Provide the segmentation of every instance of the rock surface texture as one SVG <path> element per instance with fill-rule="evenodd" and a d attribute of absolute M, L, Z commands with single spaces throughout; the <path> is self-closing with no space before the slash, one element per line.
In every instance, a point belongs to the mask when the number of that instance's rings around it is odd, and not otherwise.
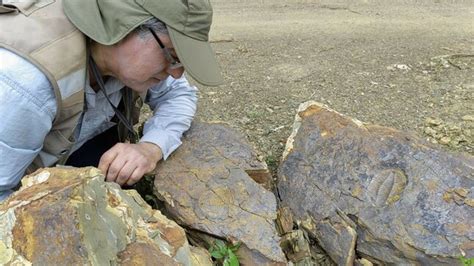
<path fill-rule="evenodd" d="M 285 263 L 286 259 L 279 245 L 279 237 L 275 227 L 274 221 L 276 217 L 276 201 L 275 196 L 253 180 L 248 174 L 268 172 L 265 163 L 257 161 L 255 153 L 243 138 L 222 124 L 214 123 L 195 123 L 187 133 L 180 148 L 156 169 L 155 190 L 156 195 L 166 203 L 167 210 L 178 223 L 185 227 L 232 241 L 238 241 L 242 242 L 241 252 L 245 252 L 246 265 L 260 265 Z"/>
<path fill-rule="evenodd" d="M 169 220 L 158 211 L 151 209 L 134 190 L 123 191 L 116 183 L 106 183 L 97 168 L 50 168 L 42 169 L 22 179 L 23 187 L 0 206 L 0 265 L 17 265 L 156 265 L 157 261 L 162 265 L 203 265 L 196 263 L 196 257 L 192 252 L 186 238 L 184 230 L 174 222 Z"/>
<path fill-rule="evenodd" d="M 279 190 L 283 205 L 290 207 L 300 225 L 314 237 L 338 265 L 351 265 L 358 256 L 375 263 L 438 265 L 457 265 L 463 251 L 467 257 L 474 257 L 474 158 L 467 155 L 454 155 L 440 150 L 413 135 L 381 126 L 367 125 L 331 110 L 318 103 L 308 102 L 301 105 L 296 116 L 293 132 L 288 141 L 282 164 L 279 169 Z"/>

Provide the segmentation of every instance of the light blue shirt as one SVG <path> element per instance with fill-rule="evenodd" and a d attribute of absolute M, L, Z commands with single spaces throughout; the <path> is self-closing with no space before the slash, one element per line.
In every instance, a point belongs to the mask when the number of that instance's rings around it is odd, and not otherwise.
<path fill-rule="evenodd" d="M 0 48 L 0 201 L 6 198 L 21 179 L 26 169 L 43 148 L 43 140 L 52 127 L 52 122 L 56 114 L 56 101 L 52 87 L 46 76 L 33 65 L 21 57 L 7 50 Z M 184 76 L 178 79 L 170 77 L 149 89 L 145 101 L 153 111 L 153 116 L 147 120 L 144 126 L 144 134 L 139 142 L 149 142 L 157 144 L 162 150 L 164 160 L 181 144 L 181 136 L 189 127 L 196 111 L 197 93 L 197 88 L 190 85 Z M 85 89 L 85 100 L 86 108 L 80 119 L 75 133 L 77 140 L 71 151 L 75 151 L 87 141 L 108 129 L 116 123 L 110 122 L 115 113 L 101 92 L 96 93 L 89 85 Z M 106 83 L 105 90 L 116 107 L 122 98 L 120 90 L 125 86 L 116 79 L 110 78 Z M 55 162 L 50 162 L 50 167 Z"/>

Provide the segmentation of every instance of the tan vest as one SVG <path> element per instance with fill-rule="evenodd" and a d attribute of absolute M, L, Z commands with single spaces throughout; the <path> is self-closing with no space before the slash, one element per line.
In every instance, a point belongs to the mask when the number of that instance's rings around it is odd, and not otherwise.
<path fill-rule="evenodd" d="M 84 90 L 86 83 L 87 70 L 86 65 L 86 40 L 84 35 L 73 25 L 69 21 L 62 11 L 62 0 L 23 0 L 19 2 L 4 0 L 2 7 L 0 4 L 0 47 L 5 48 L 17 54 L 30 61 L 46 75 L 53 87 L 57 103 L 57 113 L 50 131 L 45 138 L 42 150 L 29 167 L 27 172 L 46 166 L 44 162 L 51 162 L 64 163 L 75 140 L 73 135 L 84 107 Z"/>

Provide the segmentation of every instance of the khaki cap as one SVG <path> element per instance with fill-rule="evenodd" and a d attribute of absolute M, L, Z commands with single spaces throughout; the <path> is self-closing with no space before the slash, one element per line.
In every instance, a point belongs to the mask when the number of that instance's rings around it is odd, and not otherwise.
<path fill-rule="evenodd" d="M 118 42 L 134 29 L 149 19 L 155 17 L 164 22 L 167 26 L 171 40 L 179 58 L 187 72 L 197 81 L 207 86 L 214 86 L 224 83 L 213 51 L 208 41 L 208 36 L 212 20 L 212 9 L 209 0 L 64 0 L 64 12 L 74 25 L 92 40 L 105 45 L 111 45 Z"/>

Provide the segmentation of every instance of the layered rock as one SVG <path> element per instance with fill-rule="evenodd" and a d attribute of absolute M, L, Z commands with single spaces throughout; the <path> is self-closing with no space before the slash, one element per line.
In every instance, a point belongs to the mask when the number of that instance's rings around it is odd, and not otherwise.
<path fill-rule="evenodd" d="M 49 168 L 42 169 L 22 179 L 23 187 L 0 206 L 0 264 L 43 265 L 107 265 L 111 264 L 136 265 L 155 265 L 159 261 L 161 265 L 197 265 L 195 256 L 191 251 L 183 229 L 156 210 L 152 210 L 134 190 L 123 191 L 117 184 L 104 182 L 104 176 L 95 168 Z"/>
<path fill-rule="evenodd" d="M 238 241 L 242 243 L 240 252 L 246 253 L 240 257 L 245 259 L 244 265 L 260 265 L 285 263 L 286 259 L 279 245 L 279 238 L 275 228 L 274 221 L 276 217 L 276 201 L 275 196 L 253 180 L 249 175 L 257 173 L 261 174 L 268 173 L 266 165 L 256 159 L 256 154 L 248 143 L 238 134 L 221 124 L 194 123 L 184 138 L 182 146 L 169 158 L 160 164 L 156 170 L 155 185 L 156 196 L 165 201 L 168 212 L 178 223 L 188 228 L 226 239 L 233 242 Z"/>
<path fill-rule="evenodd" d="M 290 207 L 298 223 L 314 237 L 338 265 L 351 265 L 357 256 L 376 263 L 439 265 L 456 265 L 463 253 L 468 257 L 474 257 L 474 158 L 468 155 L 451 154 L 434 147 L 414 135 L 389 128 L 373 125 L 365 125 L 361 122 L 342 115 L 315 102 L 308 102 L 300 106 L 295 122 L 293 133 L 288 140 L 283 162 L 279 169 L 279 190 L 283 205 Z"/>

